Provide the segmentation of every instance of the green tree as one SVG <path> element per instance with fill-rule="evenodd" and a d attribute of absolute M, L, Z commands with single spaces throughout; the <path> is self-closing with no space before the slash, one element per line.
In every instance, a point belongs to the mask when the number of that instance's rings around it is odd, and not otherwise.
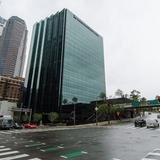
<path fill-rule="evenodd" d="M 98 114 L 102 114 L 106 116 L 108 116 L 108 124 L 110 124 L 110 117 L 111 111 L 112 107 L 111 109 L 112 105 L 110 104 L 107 103 L 99 105 L 98 110 Z"/>
<path fill-rule="evenodd" d="M 15 116 L 14 114 L 13 119 L 15 122 L 20 122 L 20 116 L 16 115 Z"/>
<path fill-rule="evenodd" d="M 22 115 L 22 121 L 24 122 L 28 122 L 29 118 L 30 117 L 26 114 Z"/>
<path fill-rule="evenodd" d="M 77 103 L 78 99 L 77 97 L 73 97 L 72 100 L 73 103 Z"/>
<path fill-rule="evenodd" d="M 130 94 L 130 99 L 134 101 L 139 101 L 141 96 L 140 94 L 142 94 L 140 92 L 136 90 L 132 90 Z"/>
<path fill-rule="evenodd" d="M 123 98 L 124 96 L 124 94 L 122 90 L 118 89 L 117 89 L 115 93 L 116 96 Z"/>
<path fill-rule="evenodd" d="M 42 120 L 42 114 L 40 113 L 34 113 L 33 116 L 33 120 L 36 124 L 37 123 Z"/>
<path fill-rule="evenodd" d="M 144 97 L 143 96 L 140 100 L 140 101 L 142 105 L 146 105 L 147 103 L 147 99 Z"/>
<path fill-rule="evenodd" d="M 99 98 L 105 101 L 107 98 L 106 97 L 106 93 L 105 92 L 101 92 L 99 95 Z"/>
<path fill-rule="evenodd" d="M 59 118 L 59 114 L 56 112 L 51 112 L 48 114 L 48 118 L 51 123 L 55 123 L 55 121 Z"/>
<path fill-rule="evenodd" d="M 107 104 L 102 104 L 98 106 L 98 111 L 96 111 L 100 114 L 108 114 L 108 108 L 109 108 Z"/>

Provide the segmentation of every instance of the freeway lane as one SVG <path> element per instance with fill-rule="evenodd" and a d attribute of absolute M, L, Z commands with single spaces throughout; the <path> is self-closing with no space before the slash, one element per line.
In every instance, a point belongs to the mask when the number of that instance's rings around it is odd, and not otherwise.
<path fill-rule="evenodd" d="M 160 160 L 160 128 L 156 129 L 138 128 L 134 127 L 133 123 L 127 123 L 125 124 L 99 127 L 69 130 L 55 131 L 51 131 L 28 133 L 19 132 L 12 130 L 12 132 L 8 131 L 0 131 L 0 160 L 9 160 L 13 159 L 26 160 L 62 160 L 66 159 L 77 160 L 142 160 L 149 152 L 148 158 Z M 153 114 L 146 118 L 153 118 L 157 116 Z M 144 160 L 150 160 L 146 159 Z"/>

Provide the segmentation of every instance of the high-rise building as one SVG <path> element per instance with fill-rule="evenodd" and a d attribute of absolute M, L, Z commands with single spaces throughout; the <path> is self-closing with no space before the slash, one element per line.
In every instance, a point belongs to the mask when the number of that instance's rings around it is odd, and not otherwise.
<path fill-rule="evenodd" d="M 6 20 L 0 16 L 0 38 L 2 36 L 3 30 L 5 26 L 6 22 Z"/>
<path fill-rule="evenodd" d="M 25 87 L 26 89 L 24 105 L 32 108 L 34 112 L 42 112 L 46 113 L 54 111 L 58 112 L 60 107 L 65 99 L 70 103 L 72 103 L 72 98 L 74 97 L 78 98 L 78 103 L 88 103 L 96 99 L 100 92 L 105 92 L 105 79 L 104 64 L 103 41 L 102 37 L 87 25 L 75 15 L 68 10 L 64 8 L 62 11 L 55 14 L 46 19 L 39 22 L 35 24 L 33 28 L 32 39 L 30 48 L 30 52 L 27 69 L 25 80 Z"/>
<path fill-rule="evenodd" d="M 2 42 L 4 38 L 4 36 L 2 36 L 6 23 L 6 20 L 0 16 L 0 48 L 2 48 Z"/>
<path fill-rule="evenodd" d="M 24 67 L 25 55 L 26 46 L 27 34 L 27 29 L 24 20 L 20 19 L 19 17 L 13 16 L 7 22 L 2 34 L 2 36 L 0 48 L 0 75 L 15 76 L 22 77 Z"/>

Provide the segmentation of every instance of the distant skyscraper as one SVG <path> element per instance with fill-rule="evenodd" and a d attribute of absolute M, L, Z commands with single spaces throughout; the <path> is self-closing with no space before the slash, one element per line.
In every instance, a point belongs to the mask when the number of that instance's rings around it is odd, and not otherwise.
<path fill-rule="evenodd" d="M 0 38 L 2 36 L 3 30 L 5 26 L 6 22 L 6 20 L 0 16 Z"/>
<path fill-rule="evenodd" d="M 32 108 L 34 112 L 41 112 L 46 113 L 55 111 L 58 112 L 60 107 L 66 98 L 70 104 L 73 97 L 78 98 L 78 102 L 83 103 L 88 103 L 95 100 L 100 92 L 105 92 L 105 79 L 104 64 L 103 41 L 102 37 L 82 21 L 75 15 L 68 10 L 65 9 L 60 12 L 45 19 L 34 25 L 29 58 L 25 82 L 26 92 L 25 100 L 24 105 Z"/>
<path fill-rule="evenodd" d="M 20 19 L 19 17 L 13 16 L 7 22 L 2 34 L 0 49 L 0 75 L 17 76 L 22 77 L 24 67 L 25 55 L 26 48 L 27 32 L 26 24 L 25 24 L 24 20 Z"/>

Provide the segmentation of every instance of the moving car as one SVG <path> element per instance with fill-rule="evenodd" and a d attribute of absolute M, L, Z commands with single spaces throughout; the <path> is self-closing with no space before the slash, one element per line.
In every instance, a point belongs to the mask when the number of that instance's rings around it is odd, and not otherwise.
<path fill-rule="evenodd" d="M 146 126 L 146 120 L 142 119 L 143 118 L 140 118 L 136 119 L 134 123 L 135 125 L 135 127 L 142 127 Z"/>
<path fill-rule="evenodd" d="M 12 128 L 13 124 L 13 122 L 14 122 L 12 117 L 9 115 L 1 115 L 0 118 L 0 129 L 8 129 Z"/>
<path fill-rule="evenodd" d="M 26 128 L 33 129 L 39 127 L 37 125 L 28 123 L 29 124 L 24 124 L 24 128 Z"/>
<path fill-rule="evenodd" d="M 147 121 L 147 128 L 158 128 L 159 127 L 159 123 L 157 119 L 150 119 L 148 120 Z"/>

